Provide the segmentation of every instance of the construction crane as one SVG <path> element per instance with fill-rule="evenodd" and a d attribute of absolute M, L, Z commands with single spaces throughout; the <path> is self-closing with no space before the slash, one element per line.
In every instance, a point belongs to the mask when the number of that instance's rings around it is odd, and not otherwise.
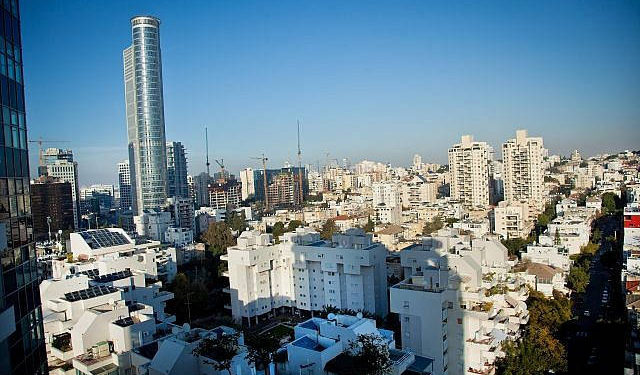
<path fill-rule="evenodd" d="M 263 165 L 263 186 L 264 190 L 265 206 L 265 211 L 268 211 L 269 209 L 268 193 L 267 188 L 266 161 L 267 163 L 268 159 L 263 153 L 261 157 L 251 157 L 251 159 L 256 160 L 261 160 Z"/>
<path fill-rule="evenodd" d="M 220 166 L 221 170 L 221 176 L 220 180 L 222 180 L 222 182 L 226 182 L 225 168 L 224 165 L 224 159 L 219 159 L 221 160 L 214 159 L 215 162 Z"/>
<path fill-rule="evenodd" d="M 28 140 L 29 143 L 37 143 L 39 148 L 39 166 L 43 166 L 43 149 L 42 147 L 43 143 L 66 143 L 71 141 L 63 140 L 43 140 L 41 136 L 36 140 Z"/>

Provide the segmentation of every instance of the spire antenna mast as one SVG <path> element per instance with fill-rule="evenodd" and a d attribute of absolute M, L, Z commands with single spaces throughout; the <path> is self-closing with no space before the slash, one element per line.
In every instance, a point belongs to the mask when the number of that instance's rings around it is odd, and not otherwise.
<path fill-rule="evenodd" d="M 209 151 L 208 134 L 208 130 L 206 126 L 205 125 L 205 130 L 206 156 L 206 163 L 207 175 L 210 176 L 210 170 Z"/>

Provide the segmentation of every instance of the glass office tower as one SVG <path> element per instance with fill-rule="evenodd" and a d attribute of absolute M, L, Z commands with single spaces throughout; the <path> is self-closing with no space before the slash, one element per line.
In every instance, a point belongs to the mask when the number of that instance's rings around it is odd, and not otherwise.
<path fill-rule="evenodd" d="M 0 256 L 0 374 L 26 375 L 47 373 L 47 362 L 43 331 L 42 317 L 31 211 L 27 141 L 27 131 L 25 113 L 19 9 L 17 0 L 3 0 L 0 4 L 0 96 L 2 128 L 0 139 Z"/>
<path fill-rule="evenodd" d="M 160 22 L 157 18 L 146 16 L 139 16 L 131 19 L 132 29 L 132 45 L 123 51 L 125 93 L 128 134 L 132 203 L 133 211 L 139 214 L 145 209 L 156 208 L 165 204 L 167 195 L 167 176 L 165 131 L 163 101 L 162 71 L 159 29 Z"/>

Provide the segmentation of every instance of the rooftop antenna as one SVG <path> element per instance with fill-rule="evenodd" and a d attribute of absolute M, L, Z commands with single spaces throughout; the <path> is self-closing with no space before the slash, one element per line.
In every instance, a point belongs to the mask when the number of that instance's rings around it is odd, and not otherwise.
<path fill-rule="evenodd" d="M 299 200 L 299 204 L 302 214 L 302 221 L 304 224 L 304 206 L 303 208 L 304 196 L 303 181 L 301 165 L 301 158 L 300 135 L 300 122 L 301 121 L 297 120 L 297 150 L 298 166 Z"/>
<path fill-rule="evenodd" d="M 210 166 L 209 157 L 208 138 L 208 130 L 206 126 L 205 127 L 205 134 L 206 152 L 206 163 L 207 175 L 210 176 Z"/>

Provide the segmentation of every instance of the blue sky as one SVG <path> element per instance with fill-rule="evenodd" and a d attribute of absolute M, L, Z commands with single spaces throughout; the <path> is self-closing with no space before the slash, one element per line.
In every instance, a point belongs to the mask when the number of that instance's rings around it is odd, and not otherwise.
<path fill-rule="evenodd" d="M 415 152 L 423 155 L 423 159 L 445 163 L 447 148 L 467 132 L 498 147 L 520 127 L 543 139 L 552 152 L 566 153 L 576 148 L 588 155 L 640 146 L 640 1 L 330 1 L 312 2 L 194 1 L 121 1 L 23 0 L 21 8 L 29 137 L 72 141 L 59 144 L 74 149 L 80 164 L 80 184 L 116 182 L 116 163 L 126 157 L 126 134 L 121 53 L 131 40 L 129 18 L 146 13 L 160 18 L 167 140 L 182 141 L 188 149 L 190 174 L 204 170 L 204 123 L 209 127 L 211 157 L 224 159 L 231 170 L 258 164 L 249 158 L 265 152 L 272 167 L 296 158 L 296 119 L 301 120 L 304 162 L 345 157 L 354 162 L 364 158 L 407 165 Z M 33 171 L 38 160 L 35 144 L 31 151 Z"/>

